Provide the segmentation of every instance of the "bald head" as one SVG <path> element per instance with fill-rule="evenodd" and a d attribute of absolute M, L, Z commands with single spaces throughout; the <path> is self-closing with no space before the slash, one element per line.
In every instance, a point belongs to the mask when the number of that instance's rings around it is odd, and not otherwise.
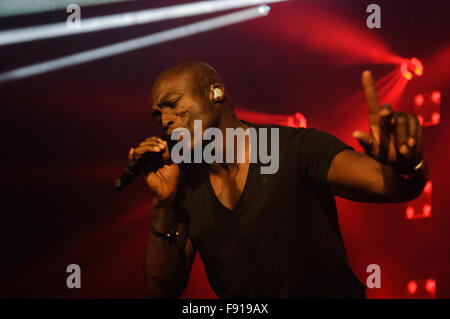
<path fill-rule="evenodd" d="M 218 85 L 224 88 L 224 84 L 223 81 L 219 75 L 212 67 L 205 63 L 196 61 L 192 62 L 185 62 L 168 69 L 159 75 L 154 84 L 153 91 L 162 85 L 166 84 L 166 82 L 175 82 L 183 85 L 186 89 L 191 88 L 192 92 L 200 96 L 205 95 L 207 96 L 210 90 L 212 85 Z"/>

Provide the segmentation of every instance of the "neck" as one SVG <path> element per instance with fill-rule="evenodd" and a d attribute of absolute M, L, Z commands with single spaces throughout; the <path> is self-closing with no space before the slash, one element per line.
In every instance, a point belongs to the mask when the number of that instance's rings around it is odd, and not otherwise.
<path fill-rule="evenodd" d="M 249 136 L 245 136 L 245 141 L 244 145 L 237 145 L 236 137 L 233 144 L 234 150 L 234 159 L 233 163 L 225 163 L 225 155 L 227 151 L 227 138 L 226 129 L 231 128 L 235 129 L 237 128 L 241 128 L 245 131 L 249 126 L 239 120 L 234 112 L 231 108 L 226 108 L 229 110 L 224 110 L 224 114 L 221 115 L 217 128 L 221 130 L 223 137 L 223 145 L 224 163 L 212 163 L 208 165 L 210 173 L 218 173 L 224 169 L 228 171 L 239 169 L 239 167 L 249 162 L 250 139 Z M 245 159 L 244 163 L 238 163 L 238 155 L 243 153 L 245 154 Z M 240 150 L 237 148 L 240 147 Z"/>

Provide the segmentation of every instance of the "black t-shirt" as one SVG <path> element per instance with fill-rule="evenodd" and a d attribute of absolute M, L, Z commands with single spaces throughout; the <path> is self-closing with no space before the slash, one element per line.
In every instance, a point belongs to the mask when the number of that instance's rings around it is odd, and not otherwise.
<path fill-rule="evenodd" d="M 184 165 L 182 171 L 182 182 L 180 186 L 181 207 L 188 217 L 189 236 L 204 262 L 207 277 L 216 295 L 221 298 L 365 298 L 364 287 L 354 274 L 349 266 L 339 227 L 336 207 L 333 195 L 329 191 L 326 179 L 331 162 L 336 154 L 350 147 L 330 134 L 313 129 L 295 128 L 272 125 L 259 125 L 247 123 L 251 127 L 259 128 L 266 127 L 270 138 L 270 128 L 279 128 L 279 168 L 276 174 L 260 174 L 261 163 L 251 163 L 244 189 L 233 211 L 223 206 L 216 196 L 210 183 L 207 168 L 202 164 Z"/>

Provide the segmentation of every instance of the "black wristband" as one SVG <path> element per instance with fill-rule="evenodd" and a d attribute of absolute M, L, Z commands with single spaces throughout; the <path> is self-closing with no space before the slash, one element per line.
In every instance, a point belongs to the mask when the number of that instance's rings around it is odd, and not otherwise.
<path fill-rule="evenodd" d="M 162 233 L 154 229 L 152 222 L 150 222 L 150 229 L 153 235 L 164 239 L 169 241 L 176 240 L 179 234 L 180 233 L 174 230 L 173 230 L 168 233 Z"/>
<path fill-rule="evenodd" d="M 416 175 L 419 174 L 419 175 L 423 174 L 423 170 L 426 169 L 426 164 L 424 160 L 422 160 L 412 168 L 407 171 L 397 173 L 404 179 L 410 179 Z"/>

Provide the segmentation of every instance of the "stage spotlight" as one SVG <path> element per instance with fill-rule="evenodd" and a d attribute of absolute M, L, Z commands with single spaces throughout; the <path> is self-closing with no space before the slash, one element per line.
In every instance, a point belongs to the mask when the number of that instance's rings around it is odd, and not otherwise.
<path fill-rule="evenodd" d="M 423 66 L 421 62 L 416 58 L 412 58 L 408 60 L 404 60 L 401 64 L 400 68 L 400 72 L 403 77 L 408 80 L 408 81 L 412 79 L 414 74 L 417 76 L 421 76 L 423 73 Z"/>
<path fill-rule="evenodd" d="M 431 216 L 431 212 L 432 206 L 428 204 L 425 204 L 422 209 L 422 213 L 424 217 L 428 217 Z"/>
<path fill-rule="evenodd" d="M 412 74 L 408 69 L 407 62 L 403 62 L 401 65 L 400 70 L 401 73 L 404 78 L 409 81 L 410 80 L 412 79 Z"/>
<path fill-rule="evenodd" d="M 287 0 L 223 0 L 221 1 L 203 1 L 199 2 L 145 10 L 133 12 L 123 13 L 100 17 L 81 19 L 81 23 L 79 28 L 69 28 L 65 22 L 40 26 L 29 27 L 18 29 L 4 31 L 0 32 L 0 45 L 6 45 L 64 36 L 73 35 L 129 26 L 185 17 L 205 14 L 266 3 L 282 2 Z M 266 5 L 261 5 L 258 10 L 261 15 L 267 15 L 271 8 Z"/>
<path fill-rule="evenodd" d="M 421 208 L 421 209 L 417 211 L 413 206 L 408 206 L 405 211 L 406 215 L 407 220 L 420 219 L 427 218 L 431 217 L 432 211 L 432 206 L 429 204 L 424 204 Z"/>
<path fill-rule="evenodd" d="M 226 26 L 246 21 L 267 15 L 267 11 L 262 14 L 259 6 L 251 8 L 194 23 L 142 37 L 110 45 L 87 51 L 40 63 L 8 71 L 0 74 L 0 83 L 28 77 L 92 61 L 132 51 L 157 44 L 200 33 Z"/>
<path fill-rule="evenodd" d="M 423 73 L 423 66 L 421 62 L 416 58 L 411 58 L 411 60 L 410 61 L 413 67 L 413 71 L 417 76 L 421 76 Z"/>
<path fill-rule="evenodd" d="M 407 286 L 408 293 L 412 295 L 416 293 L 418 287 L 416 282 L 413 280 L 409 282 Z"/>
<path fill-rule="evenodd" d="M 305 119 L 304 115 L 298 112 L 293 116 L 288 116 L 286 125 L 292 127 L 301 128 L 299 127 L 306 128 L 307 124 L 306 117 Z"/>
<path fill-rule="evenodd" d="M 259 10 L 261 14 L 268 14 L 269 10 L 270 12 L 270 7 L 266 5 L 263 5 L 259 7 Z M 266 0 L 265 2 L 267 2 Z"/>
<path fill-rule="evenodd" d="M 415 112 L 418 118 L 421 125 L 425 127 L 428 126 L 436 125 L 440 123 L 440 113 L 441 95 L 440 91 L 435 90 L 434 92 L 421 93 L 415 96 L 414 100 L 415 108 Z"/>
<path fill-rule="evenodd" d="M 407 219 L 413 219 L 414 217 L 414 213 L 415 211 L 413 207 L 409 206 L 406 209 L 406 215 Z"/>
<path fill-rule="evenodd" d="M 408 298 L 417 299 L 434 299 L 436 296 L 436 279 L 432 278 L 428 278 L 426 279 L 420 279 L 412 280 L 407 283 L 407 292 Z"/>
<path fill-rule="evenodd" d="M 441 97 L 441 93 L 438 91 L 433 91 L 431 94 L 431 100 L 436 104 L 440 104 Z"/>
<path fill-rule="evenodd" d="M 423 192 L 419 197 L 412 201 L 408 202 L 405 211 L 406 217 L 408 220 L 417 219 L 427 218 L 431 217 L 432 211 L 432 182 L 428 181 L 424 188 Z"/>
<path fill-rule="evenodd" d="M 434 279 L 428 279 L 426 282 L 425 287 L 428 292 L 434 295 L 435 294 L 436 286 L 436 280 Z"/>
<path fill-rule="evenodd" d="M 431 121 L 433 125 L 436 125 L 440 123 L 440 114 L 436 112 L 433 112 L 431 116 Z"/>
<path fill-rule="evenodd" d="M 418 94 L 418 96 L 417 94 L 414 100 L 415 104 L 415 105 L 420 106 L 422 106 L 424 102 L 424 98 L 422 94 Z"/>

